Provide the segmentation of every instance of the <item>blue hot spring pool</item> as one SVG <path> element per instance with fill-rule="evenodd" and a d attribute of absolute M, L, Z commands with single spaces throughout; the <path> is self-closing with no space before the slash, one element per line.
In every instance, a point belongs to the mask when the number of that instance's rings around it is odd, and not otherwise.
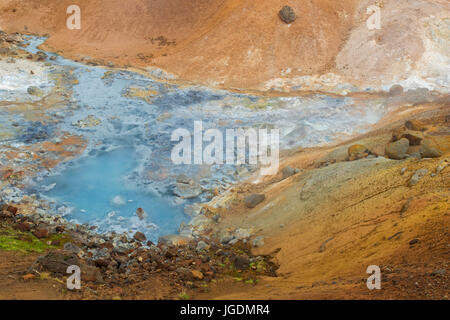
<path fill-rule="evenodd" d="M 144 232 L 150 240 L 155 241 L 161 235 L 175 233 L 181 223 L 188 220 L 181 206 L 176 206 L 167 199 L 151 192 L 147 192 L 135 186 L 130 177 L 138 164 L 134 149 L 127 147 L 120 148 L 107 152 L 101 152 L 93 156 L 84 157 L 74 162 L 59 174 L 48 177 L 44 181 L 48 190 L 45 195 L 50 198 L 65 204 L 65 214 L 69 215 L 71 219 L 80 223 L 90 223 L 98 226 L 100 231 L 108 231 L 113 230 L 117 232 L 138 231 Z M 143 208 L 145 213 L 142 219 L 136 215 L 137 208 Z"/>

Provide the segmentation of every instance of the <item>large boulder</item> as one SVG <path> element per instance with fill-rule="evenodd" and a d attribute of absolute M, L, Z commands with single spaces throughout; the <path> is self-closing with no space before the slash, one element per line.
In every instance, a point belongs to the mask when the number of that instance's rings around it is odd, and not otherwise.
<path fill-rule="evenodd" d="M 350 161 L 362 159 L 367 157 L 370 153 L 369 149 L 363 145 L 359 144 L 357 144 L 350 146 L 348 149 L 348 158 Z"/>
<path fill-rule="evenodd" d="M 63 276 L 68 275 L 67 272 L 68 267 L 74 265 L 80 267 L 81 273 L 81 281 L 102 283 L 103 279 L 101 273 L 96 267 L 85 264 L 78 258 L 76 254 L 72 252 L 62 251 L 51 251 L 44 256 L 37 258 L 29 270 L 29 273 L 40 272 L 38 273 L 46 272 L 50 273 L 56 276 Z"/>
<path fill-rule="evenodd" d="M 409 147 L 409 140 L 405 138 L 400 139 L 400 140 L 387 144 L 385 150 L 386 155 L 391 159 L 400 160 L 406 158 L 408 149 Z"/>

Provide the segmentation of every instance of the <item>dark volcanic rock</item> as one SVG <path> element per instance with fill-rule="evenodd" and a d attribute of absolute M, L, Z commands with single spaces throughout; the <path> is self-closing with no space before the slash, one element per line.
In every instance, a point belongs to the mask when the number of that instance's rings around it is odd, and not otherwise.
<path fill-rule="evenodd" d="M 40 239 L 48 237 L 49 233 L 47 229 L 38 229 L 34 231 L 33 234 L 36 238 Z"/>
<path fill-rule="evenodd" d="M 15 225 L 14 228 L 15 229 L 22 232 L 26 232 L 30 231 L 31 228 L 29 224 L 27 223 L 19 223 Z"/>
<path fill-rule="evenodd" d="M 239 270 L 244 270 L 248 268 L 250 264 L 250 262 L 248 258 L 243 256 L 237 256 L 234 258 L 233 265 L 234 267 Z"/>
<path fill-rule="evenodd" d="M 42 272 L 49 272 L 55 274 L 62 275 L 66 275 L 67 269 L 70 265 L 75 265 L 79 266 L 80 262 L 78 258 L 74 253 L 70 252 L 64 252 L 51 251 L 47 255 L 39 257 L 33 264 L 30 271 L 31 273 L 35 271 Z"/>
<path fill-rule="evenodd" d="M 294 8 L 292 8 L 288 6 L 285 6 L 280 10 L 279 15 L 281 19 L 281 20 L 288 24 L 289 24 L 295 21 L 297 17 L 293 9 Z"/>
<path fill-rule="evenodd" d="M 142 242 L 146 240 L 146 236 L 141 232 L 136 232 L 134 235 L 134 239 Z"/>
<path fill-rule="evenodd" d="M 246 207 L 250 208 L 254 208 L 255 207 L 259 204 L 264 201 L 265 197 L 265 195 L 263 194 L 254 194 L 247 196 L 245 199 L 245 203 Z"/>
<path fill-rule="evenodd" d="M 294 175 L 299 172 L 299 170 L 295 168 L 288 166 L 282 169 L 283 180 L 289 177 Z"/>

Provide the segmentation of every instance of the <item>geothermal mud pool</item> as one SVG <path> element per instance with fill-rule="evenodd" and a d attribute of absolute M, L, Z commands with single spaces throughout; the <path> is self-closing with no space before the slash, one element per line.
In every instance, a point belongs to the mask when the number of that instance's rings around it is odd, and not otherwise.
<path fill-rule="evenodd" d="M 64 136 L 77 136 L 87 143 L 82 153 L 53 168 L 39 168 L 34 179 L 26 179 L 25 192 L 49 200 L 55 212 L 64 215 L 66 219 L 98 226 L 100 231 L 132 232 L 141 231 L 152 241 L 165 234 L 176 233 L 181 223 L 191 220 L 183 211 L 185 204 L 208 201 L 216 188 L 220 193 L 258 169 L 254 166 L 206 165 L 174 165 L 170 159 L 171 151 L 176 142 L 171 142 L 171 133 L 179 127 L 193 132 L 194 121 L 203 121 L 203 130 L 217 128 L 224 132 L 228 128 L 278 128 L 280 132 L 280 149 L 315 146 L 332 142 L 334 137 L 344 137 L 364 131 L 383 117 L 389 109 L 385 98 L 358 99 L 349 97 L 334 97 L 318 94 L 302 97 L 260 97 L 195 86 L 182 86 L 153 80 L 142 75 L 128 71 L 107 69 L 74 62 L 47 52 L 46 62 L 34 63 L 23 60 L 23 69 L 33 68 L 33 75 L 28 71 L 12 73 L 1 78 L 0 100 L 10 101 L 14 108 L 3 108 L 0 122 L 2 146 L 10 145 L 17 148 L 45 141 L 59 144 Z M 173 190 L 177 178 L 181 173 L 193 181 L 193 196 L 183 199 L 174 195 Z M 45 39 L 29 37 L 27 51 L 36 55 L 38 47 Z M 19 190 L 2 191 L 2 196 L 13 202 L 20 202 Z M 53 104 L 53 108 L 47 108 L 46 101 L 51 98 L 52 89 L 64 99 Z M 136 208 L 143 208 L 146 214 L 140 218 L 136 215 Z M 14 165 L 21 165 L 30 160 L 16 159 Z"/>

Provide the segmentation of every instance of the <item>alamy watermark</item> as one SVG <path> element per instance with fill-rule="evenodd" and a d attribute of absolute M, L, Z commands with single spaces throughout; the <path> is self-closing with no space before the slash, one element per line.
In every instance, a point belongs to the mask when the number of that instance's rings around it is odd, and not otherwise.
<path fill-rule="evenodd" d="M 261 175 L 273 175 L 278 172 L 279 162 L 279 129 L 271 129 L 269 134 L 268 129 L 238 128 L 240 129 L 226 129 L 225 137 L 219 129 L 209 129 L 204 132 L 202 121 L 194 121 L 194 131 L 192 135 L 189 130 L 182 128 L 178 128 L 172 133 L 171 142 L 178 142 L 172 150 L 171 155 L 172 162 L 177 165 L 184 164 L 194 164 L 199 165 L 203 164 L 212 165 L 230 164 L 239 165 L 244 164 L 257 165 L 261 165 Z M 204 142 L 209 143 L 204 147 Z"/>
<path fill-rule="evenodd" d="M 367 8 L 367 14 L 370 15 L 366 22 L 367 28 L 370 30 L 380 30 L 381 28 L 381 8 L 377 5 L 372 5 Z"/>
<path fill-rule="evenodd" d="M 81 28 L 81 10 L 79 6 L 77 5 L 72 5 L 67 8 L 66 13 L 71 16 L 69 16 L 66 21 L 66 25 L 69 30 L 80 30 Z"/>
<path fill-rule="evenodd" d="M 379 266 L 375 265 L 372 265 L 368 267 L 366 271 L 370 276 L 367 280 L 366 284 L 368 289 L 370 290 L 374 290 L 375 289 L 380 290 L 381 288 L 381 270 Z"/>
<path fill-rule="evenodd" d="M 81 288 L 81 270 L 79 266 L 75 265 L 72 265 L 67 268 L 66 273 L 71 274 L 67 279 L 66 285 L 69 290 L 73 290 L 75 289 L 80 290 Z"/>

